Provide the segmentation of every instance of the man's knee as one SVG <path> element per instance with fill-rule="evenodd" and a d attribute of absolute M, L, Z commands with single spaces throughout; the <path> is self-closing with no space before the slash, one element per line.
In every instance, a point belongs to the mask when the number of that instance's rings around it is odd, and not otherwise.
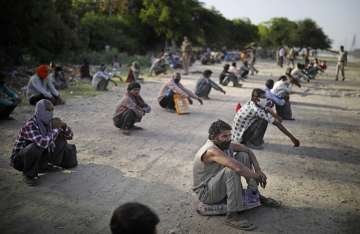
<path fill-rule="evenodd" d="M 22 153 L 24 153 L 28 155 L 33 155 L 35 157 L 40 157 L 43 153 L 45 149 L 44 149 L 40 147 L 34 143 L 32 143 L 30 144 L 23 149 Z"/>
<path fill-rule="evenodd" d="M 233 180 L 233 181 L 241 183 L 241 177 L 238 173 L 233 170 L 229 168 L 225 168 L 225 171 L 226 181 Z"/>
<path fill-rule="evenodd" d="M 242 163 L 242 164 L 250 169 L 251 169 L 252 166 L 251 163 L 250 155 L 246 152 L 237 152 L 233 154 L 233 158 L 234 158 L 238 161 Z"/>

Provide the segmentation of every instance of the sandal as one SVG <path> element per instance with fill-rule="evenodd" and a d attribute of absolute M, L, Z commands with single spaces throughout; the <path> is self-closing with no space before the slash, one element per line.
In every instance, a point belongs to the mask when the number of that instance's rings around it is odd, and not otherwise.
<path fill-rule="evenodd" d="M 256 227 L 255 225 L 250 223 L 246 220 L 245 219 L 241 220 L 237 220 L 233 218 L 227 218 L 225 222 L 225 224 L 231 227 L 235 228 L 239 230 L 243 230 L 250 231 L 256 229 Z"/>
<path fill-rule="evenodd" d="M 260 196 L 260 201 L 262 205 L 266 207 L 277 208 L 281 207 L 281 202 L 279 202 L 271 198 L 267 198 L 261 195 Z"/>

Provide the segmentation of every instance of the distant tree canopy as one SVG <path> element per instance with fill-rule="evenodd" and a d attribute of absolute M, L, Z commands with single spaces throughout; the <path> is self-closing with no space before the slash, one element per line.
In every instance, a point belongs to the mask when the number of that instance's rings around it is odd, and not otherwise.
<path fill-rule="evenodd" d="M 240 49 L 251 42 L 258 42 L 263 48 L 275 48 L 282 45 L 318 48 L 330 48 L 331 42 L 320 27 L 311 18 L 296 22 L 283 18 L 275 18 L 259 25 L 254 25 L 247 19 L 227 19 L 214 8 L 208 9 L 198 0 L 171 1 L 167 0 L 30 0 L 12 0 L 11 4 L 3 0 L 0 4 L 0 17 L 2 24 L 2 33 L 0 49 L 0 64 L 18 64 L 23 62 L 24 56 L 35 58 L 38 62 L 47 62 L 69 52 L 84 51 L 101 51 L 107 44 L 119 51 L 134 53 L 143 53 L 150 50 L 163 47 L 166 41 L 180 44 L 184 35 L 188 36 L 195 46 L 218 48 Z"/>
<path fill-rule="evenodd" d="M 258 31 L 260 36 L 259 40 L 260 44 L 264 47 L 270 47 L 274 48 L 287 45 L 288 46 L 293 46 L 302 48 L 309 47 L 316 49 L 328 49 L 331 45 L 331 41 L 328 37 L 318 25 L 313 20 L 309 19 L 305 19 L 297 22 L 291 21 L 286 18 L 274 18 L 269 21 L 258 25 Z"/>

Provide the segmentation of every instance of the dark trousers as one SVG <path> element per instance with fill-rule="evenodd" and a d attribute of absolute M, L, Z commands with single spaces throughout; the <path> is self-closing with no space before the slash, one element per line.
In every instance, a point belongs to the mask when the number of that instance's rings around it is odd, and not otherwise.
<path fill-rule="evenodd" d="M 59 105 L 64 104 L 63 99 L 62 101 L 60 97 L 56 97 L 50 98 L 46 97 L 42 94 L 41 94 L 34 96 L 29 99 L 29 103 L 32 105 L 36 105 L 37 102 L 43 99 L 46 99 L 52 102 L 53 105 Z"/>
<path fill-rule="evenodd" d="M 18 170 L 23 172 L 24 175 L 31 178 L 36 177 L 41 169 L 45 169 L 49 163 L 54 164 L 52 165 L 62 166 L 62 161 L 64 156 L 65 150 L 67 143 L 62 136 L 59 136 L 55 142 L 54 152 L 50 152 L 46 149 L 41 148 L 34 143 L 28 145 L 19 152 L 12 157 L 12 163 L 14 168 Z"/>
<path fill-rule="evenodd" d="M 161 99 L 159 103 L 162 108 L 166 108 L 168 109 L 175 110 L 174 93 L 175 92 L 171 91 L 162 99 Z"/>
<path fill-rule="evenodd" d="M 290 101 L 287 100 L 283 106 L 276 105 L 276 111 L 279 116 L 283 119 L 285 120 L 289 120 L 292 119 L 292 113 Z"/>
<path fill-rule="evenodd" d="M 244 70 L 240 72 L 240 77 L 242 78 L 246 78 L 248 76 L 249 72 L 249 70 Z"/>
<path fill-rule="evenodd" d="M 107 90 L 107 86 L 108 86 L 110 80 L 108 79 L 102 79 L 98 84 L 96 88 L 97 91 L 105 91 Z"/>
<path fill-rule="evenodd" d="M 123 113 L 120 115 L 113 118 L 114 124 L 117 127 L 121 129 L 131 129 L 134 125 L 136 121 L 136 115 L 134 111 L 128 109 L 128 110 Z"/>
<path fill-rule="evenodd" d="M 259 118 L 245 131 L 242 137 L 242 144 L 249 144 L 249 143 L 256 146 L 259 146 L 263 144 L 263 138 L 265 134 L 268 124 L 268 123 L 266 120 Z"/>
<path fill-rule="evenodd" d="M 18 105 L 10 105 L 12 106 L 1 107 L 0 110 L 0 119 L 4 119 L 8 118 L 13 111 L 16 107 Z"/>

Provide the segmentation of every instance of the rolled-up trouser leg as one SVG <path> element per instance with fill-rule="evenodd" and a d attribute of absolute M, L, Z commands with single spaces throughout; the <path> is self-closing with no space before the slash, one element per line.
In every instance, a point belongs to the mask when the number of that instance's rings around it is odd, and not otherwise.
<path fill-rule="evenodd" d="M 259 118 L 251 125 L 248 128 L 244 133 L 242 137 L 242 142 L 240 143 L 246 144 L 250 143 L 256 146 L 259 146 L 263 144 L 263 138 L 265 134 L 267 127 L 268 123 L 266 120 Z"/>
<path fill-rule="evenodd" d="M 219 171 L 217 175 L 210 179 L 206 186 L 200 194 L 199 199 L 202 202 L 206 204 L 216 204 L 222 202 L 226 197 L 227 201 L 227 212 L 234 212 L 243 210 L 244 206 L 243 201 L 243 193 L 240 175 L 234 171 L 228 168 L 225 168 Z"/>

